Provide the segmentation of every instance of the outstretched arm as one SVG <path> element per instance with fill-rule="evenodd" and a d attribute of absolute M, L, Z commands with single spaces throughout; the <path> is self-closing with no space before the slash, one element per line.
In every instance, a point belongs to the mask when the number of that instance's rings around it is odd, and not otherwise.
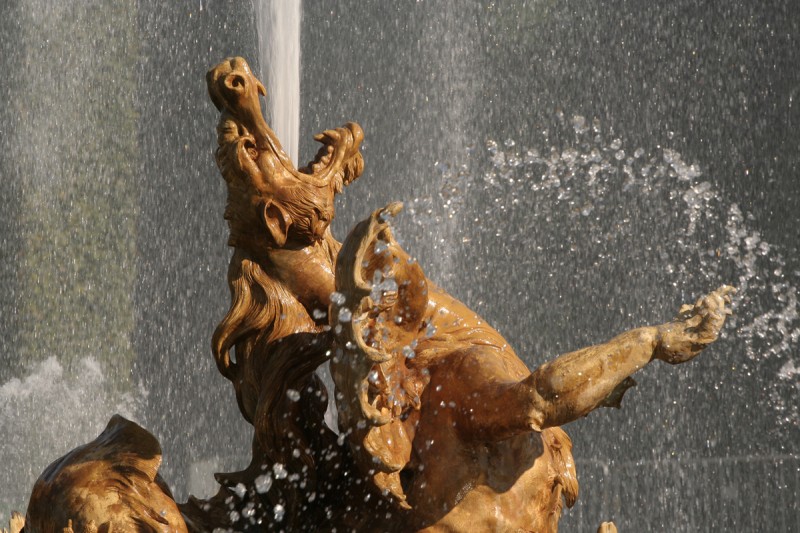
<path fill-rule="evenodd" d="M 586 415 L 599 406 L 618 406 L 626 389 L 635 384 L 630 376 L 656 358 L 672 364 L 685 362 L 693 358 L 707 345 L 716 339 L 727 315 L 731 312 L 727 305 L 734 290 L 731 286 L 724 286 L 697 301 L 694 306 L 684 305 L 677 319 L 659 326 L 638 328 L 624 333 L 607 342 L 563 355 L 540 367 L 520 384 L 524 387 L 528 387 L 534 398 L 530 421 L 531 429 L 538 429 L 562 425 Z"/>

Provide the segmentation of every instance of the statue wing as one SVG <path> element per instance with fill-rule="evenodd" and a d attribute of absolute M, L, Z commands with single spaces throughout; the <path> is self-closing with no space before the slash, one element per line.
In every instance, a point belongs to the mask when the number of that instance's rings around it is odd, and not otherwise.
<path fill-rule="evenodd" d="M 429 380 L 427 370 L 414 361 L 416 340 L 424 326 L 424 315 L 427 308 L 427 281 L 421 267 L 407 255 L 392 236 L 387 219 L 400 211 L 402 204 L 395 203 L 376 211 L 353 229 L 340 250 L 336 267 L 336 292 L 332 297 L 330 315 L 336 341 L 331 367 L 335 384 L 340 430 L 347 435 L 362 473 L 370 477 L 381 493 L 402 508 L 409 508 L 400 480 L 400 472 L 411 460 L 415 424 L 420 406 L 420 397 Z"/>

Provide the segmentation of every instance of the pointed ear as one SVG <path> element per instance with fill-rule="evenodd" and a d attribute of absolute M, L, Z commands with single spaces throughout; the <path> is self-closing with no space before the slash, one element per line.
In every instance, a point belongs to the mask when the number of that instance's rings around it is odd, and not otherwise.
<path fill-rule="evenodd" d="M 263 208 L 263 216 L 264 222 L 274 241 L 278 247 L 283 247 L 287 240 L 289 228 L 291 225 L 291 219 L 289 215 L 280 205 L 268 199 Z"/>

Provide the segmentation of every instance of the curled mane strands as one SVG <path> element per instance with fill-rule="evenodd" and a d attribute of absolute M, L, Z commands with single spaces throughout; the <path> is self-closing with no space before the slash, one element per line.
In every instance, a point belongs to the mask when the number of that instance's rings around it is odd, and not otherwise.
<path fill-rule="evenodd" d="M 217 327 L 212 338 L 212 349 L 219 371 L 233 383 L 241 410 L 248 421 L 253 423 L 263 378 L 262 371 L 267 364 L 270 343 L 297 332 L 316 332 L 317 328 L 303 307 L 285 287 L 265 273 L 261 266 L 244 251 L 237 249 L 232 257 L 228 273 L 228 279 L 231 296 L 231 305 L 226 315 Z M 231 357 L 231 348 L 235 348 L 235 361 Z"/>

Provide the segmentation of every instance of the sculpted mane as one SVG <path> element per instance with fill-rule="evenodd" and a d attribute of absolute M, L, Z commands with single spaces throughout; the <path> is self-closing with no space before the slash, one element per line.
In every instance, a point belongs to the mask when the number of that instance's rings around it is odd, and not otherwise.
<path fill-rule="evenodd" d="M 266 274 L 258 263 L 248 256 L 247 252 L 237 249 L 232 257 L 228 273 L 228 281 L 231 298 L 230 308 L 214 332 L 212 340 L 212 349 L 219 371 L 233 383 L 241 411 L 249 422 L 254 423 L 257 402 L 262 389 L 273 386 L 274 376 L 260 376 L 264 361 L 259 361 L 259 356 L 265 356 L 273 342 L 299 331 L 311 332 L 317 329 L 304 308 L 285 287 Z M 231 350 L 235 348 L 235 361 L 231 356 Z M 267 379 L 269 383 L 262 383 L 261 379 Z M 289 319 L 277 320 L 281 316 Z"/>
<path fill-rule="evenodd" d="M 255 214 L 263 203 L 270 198 L 261 171 L 241 157 L 241 149 L 247 150 L 253 139 L 233 118 L 222 118 L 218 126 L 218 148 L 216 154 L 217 164 L 228 186 L 228 199 L 224 215 L 231 229 L 229 243 L 234 249 L 227 275 L 231 301 L 230 308 L 215 330 L 212 339 L 212 351 L 219 371 L 233 383 L 241 411 L 247 420 L 257 426 L 264 424 L 254 420 L 258 399 L 262 389 L 280 385 L 274 376 L 261 376 L 264 364 L 260 359 L 268 356 L 270 344 L 295 333 L 321 331 L 306 309 L 286 286 L 264 270 L 263 258 L 258 256 L 269 244 L 264 233 L 251 231 L 261 222 Z M 313 210 L 314 204 L 293 195 L 284 206 L 292 220 L 302 221 L 302 210 Z M 334 262 L 340 245 L 326 229 L 321 242 L 331 266 Z M 230 354 L 235 348 L 235 361 Z M 301 225 L 301 231 L 308 228 Z"/>
<path fill-rule="evenodd" d="M 244 471 L 217 475 L 222 487 L 210 505 L 193 499 L 184 511 L 197 523 L 212 529 L 230 522 L 228 515 L 210 516 L 204 509 L 224 508 L 232 495 L 262 514 L 271 514 L 274 509 L 285 509 L 284 526 L 292 530 L 333 519 L 324 512 L 328 500 L 318 482 L 347 486 L 349 481 L 340 479 L 348 469 L 338 470 L 322 460 L 323 454 L 337 453 L 343 462 L 347 454 L 333 432 L 323 424 L 328 395 L 314 371 L 328 359 L 333 342 L 325 321 L 312 317 L 312 312 L 325 314 L 333 285 L 333 267 L 340 245 L 330 234 L 334 195 L 361 173 L 364 164 L 358 147 L 364 135 L 355 123 L 316 136 L 323 146 L 309 166 L 296 170 L 262 117 L 258 96 L 265 92 L 242 58 L 230 58 L 210 71 L 207 78 L 211 98 L 221 113 L 217 129 L 216 161 L 227 187 L 225 215 L 230 231 L 228 243 L 234 249 L 228 272 L 231 305 L 212 336 L 212 352 L 219 370 L 233 385 L 241 413 L 254 427 L 253 453 L 250 465 Z M 319 495 L 311 511 L 301 512 L 309 506 L 303 497 L 310 492 Z M 256 491 L 256 480 L 264 480 L 269 476 L 269 491 Z M 242 495 L 240 487 L 250 487 L 250 492 Z"/>

